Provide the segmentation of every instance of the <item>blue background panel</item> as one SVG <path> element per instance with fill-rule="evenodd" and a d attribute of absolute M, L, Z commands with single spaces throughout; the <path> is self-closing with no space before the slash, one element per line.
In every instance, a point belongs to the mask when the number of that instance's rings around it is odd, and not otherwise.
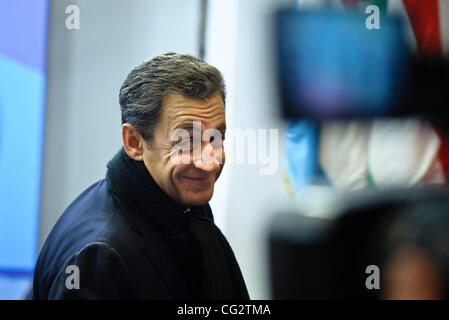
<path fill-rule="evenodd" d="M 44 122 L 46 42 L 47 34 L 48 0 L 16 0 L 12 1 L 0 1 L 0 298 L 5 299 L 18 297 L 33 271 L 38 249 L 38 230 Z"/>
<path fill-rule="evenodd" d="M 32 269 L 35 260 L 36 250 L 38 213 L 39 209 L 41 161 L 45 82 L 44 74 L 31 68 L 0 55 L 0 174 L 0 269 Z"/>
<path fill-rule="evenodd" d="M 0 3 L 0 53 L 24 64 L 30 66 L 39 71 L 44 72 L 45 66 L 46 44 L 47 4 L 47 0 L 2 0 Z"/>

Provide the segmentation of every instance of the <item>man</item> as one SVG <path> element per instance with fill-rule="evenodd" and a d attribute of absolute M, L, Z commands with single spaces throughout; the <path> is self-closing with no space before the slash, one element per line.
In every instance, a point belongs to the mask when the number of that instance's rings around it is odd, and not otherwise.
<path fill-rule="evenodd" d="M 214 222 L 208 202 L 212 196 L 214 184 L 222 171 L 224 160 L 222 141 L 225 131 L 225 87 L 220 71 L 193 56 L 169 53 L 157 56 L 133 70 L 122 85 L 119 97 L 122 115 L 122 129 L 123 147 L 108 164 L 106 178 L 97 182 L 86 190 L 68 207 L 54 227 L 43 246 L 35 268 L 33 293 L 35 299 L 250 299 L 240 270 L 229 244 Z"/>

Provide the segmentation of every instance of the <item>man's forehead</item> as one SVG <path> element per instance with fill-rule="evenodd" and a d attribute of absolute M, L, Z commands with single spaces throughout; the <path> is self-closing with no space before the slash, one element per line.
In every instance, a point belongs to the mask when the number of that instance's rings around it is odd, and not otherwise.
<path fill-rule="evenodd" d="M 174 126 L 177 128 L 191 129 L 196 122 L 200 121 L 203 126 L 220 126 L 220 130 L 225 128 L 225 110 L 223 100 L 218 93 L 206 99 L 199 99 L 191 98 L 180 95 L 170 95 L 163 101 L 162 116 L 170 121 L 169 126 Z"/>
<path fill-rule="evenodd" d="M 222 98 L 220 94 L 217 92 L 206 98 L 195 98 L 189 97 L 179 94 L 171 94 L 165 97 L 162 101 L 162 107 L 164 110 L 169 112 L 173 110 L 181 109 L 189 109 L 189 108 L 201 110 L 206 111 L 212 108 L 216 108 L 223 109 L 224 113 L 224 103 Z"/>

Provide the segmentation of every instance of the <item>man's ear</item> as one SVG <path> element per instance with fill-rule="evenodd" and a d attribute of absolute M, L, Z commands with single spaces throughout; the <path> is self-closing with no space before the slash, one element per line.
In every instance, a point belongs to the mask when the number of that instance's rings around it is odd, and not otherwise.
<path fill-rule="evenodd" d="M 135 127 L 128 123 L 122 125 L 121 131 L 124 148 L 128 156 L 137 161 L 143 161 L 143 154 L 144 142 L 142 137 Z"/>

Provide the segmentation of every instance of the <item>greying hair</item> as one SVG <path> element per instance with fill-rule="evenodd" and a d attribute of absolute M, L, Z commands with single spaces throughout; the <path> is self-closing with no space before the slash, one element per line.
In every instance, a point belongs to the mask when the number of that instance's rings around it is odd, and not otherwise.
<path fill-rule="evenodd" d="M 119 99 L 121 110 L 122 123 L 128 123 L 134 126 L 146 141 L 152 140 L 155 126 L 159 118 L 163 99 L 172 94 L 180 94 L 186 97 L 204 99 L 218 92 L 225 103 L 225 87 L 223 78 L 221 74 L 216 68 L 197 58 L 190 55 L 171 53 L 166 53 L 154 57 L 150 60 L 145 62 L 131 71 L 125 80 L 120 90 Z"/>

